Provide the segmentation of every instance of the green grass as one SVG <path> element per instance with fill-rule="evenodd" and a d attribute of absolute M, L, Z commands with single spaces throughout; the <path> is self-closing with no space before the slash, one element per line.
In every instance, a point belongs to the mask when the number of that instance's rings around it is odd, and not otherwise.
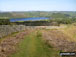
<path fill-rule="evenodd" d="M 26 38 L 22 41 L 21 42 L 18 47 L 18 51 L 16 53 L 12 54 L 12 56 L 10 57 L 60 57 L 58 55 L 58 51 L 54 50 L 54 49 L 49 47 L 49 46 L 44 43 L 44 41 L 42 41 L 42 36 L 40 31 L 36 31 L 27 36 L 24 37 Z"/>

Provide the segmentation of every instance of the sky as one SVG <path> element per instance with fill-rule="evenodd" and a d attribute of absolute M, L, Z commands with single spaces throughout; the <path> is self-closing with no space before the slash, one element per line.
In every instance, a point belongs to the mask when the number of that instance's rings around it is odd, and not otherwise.
<path fill-rule="evenodd" d="M 0 0 L 0 11 L 76 11 L 76 0 Z"/>

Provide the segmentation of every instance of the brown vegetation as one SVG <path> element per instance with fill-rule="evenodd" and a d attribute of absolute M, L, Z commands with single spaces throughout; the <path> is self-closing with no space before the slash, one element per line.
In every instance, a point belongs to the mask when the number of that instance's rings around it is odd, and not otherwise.
<path fill-rule="evenodd" d="M 72 41 L 69 41 L 70 37 L 69 37 L 59 30 L 49 30 L 45 31 L 44 29 L 43 33 L 43 37 L 46 43 L 50 45 L 51 45 L 57 49 L 61 51 L 63 51 L 67 52 L 67 51 L 71 52 L 76 51 L 76 42 Z"/>
<path fill-rule="evenodd" d="M 21 40 L 21 39 L 25 38 L 23 37 L 29 33 L 28 29 L 27 31 L 21 32 L 14 36 L 10 37 L 7 38 L 1 41 L 0 46 L 0 57 L 7 57 L 11 54 L 15 52 L 16 52 L 16 46 Z"/>

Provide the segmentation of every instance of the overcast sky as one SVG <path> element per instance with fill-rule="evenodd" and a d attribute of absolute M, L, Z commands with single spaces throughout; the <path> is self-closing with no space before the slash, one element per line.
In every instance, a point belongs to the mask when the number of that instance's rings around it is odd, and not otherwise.
<path fill-rule="evenodd" d="M 76 11 L 76 0 L 0 0 L 0 11 Z"/>

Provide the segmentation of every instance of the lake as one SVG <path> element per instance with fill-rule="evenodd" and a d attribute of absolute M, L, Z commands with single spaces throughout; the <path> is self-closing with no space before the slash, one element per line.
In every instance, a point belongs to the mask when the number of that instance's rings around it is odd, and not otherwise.
<path fill-rule="evenodd" d="M 21 21 L 36 21 L 49 19 L 50 18 L 44 17 L 33 17 L 29 18 L 14 18 L 10 19 L 10 22 L 14 22 Z"/>

